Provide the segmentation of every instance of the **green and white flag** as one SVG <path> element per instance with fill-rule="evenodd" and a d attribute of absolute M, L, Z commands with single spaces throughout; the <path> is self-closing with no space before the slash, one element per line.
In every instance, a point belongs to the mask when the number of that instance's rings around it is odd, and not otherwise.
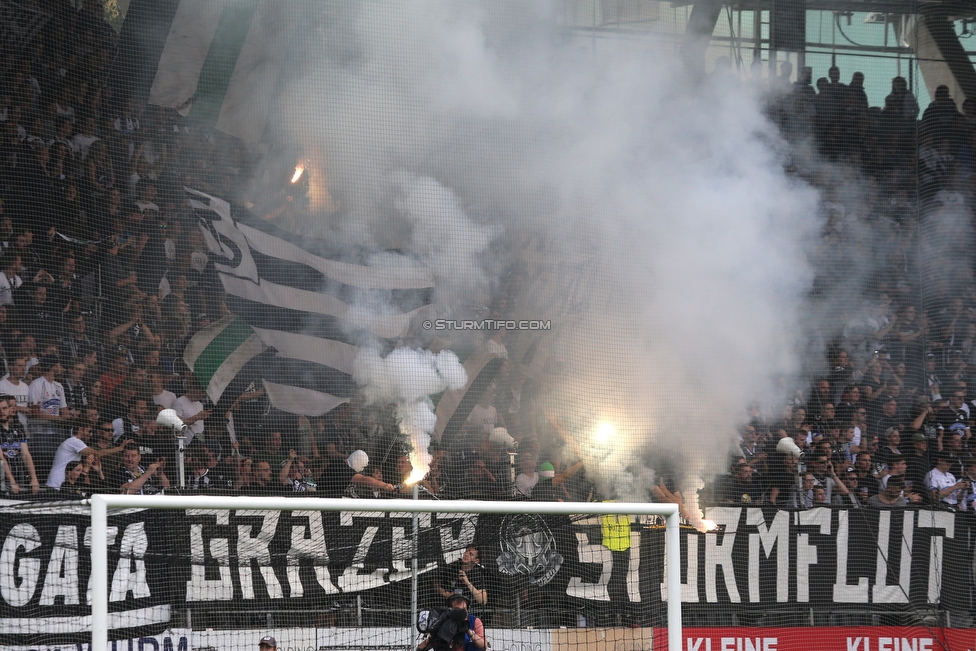
<path fill-rule="evenodd" d="M 127 28 L 139 42 L 139 51 L 131 55 L 157 61 L 148 94 L 148 104 L 178 109 L 195 122 L 212 126 L 226 133 L 250 141 L 259 141 L 263 134 L 293 33 L 301 18 L 306 3 L 277 0 L 133 0 L 123 28 L 123 46 L 132 39 L 125 39 Z"/>
<path fill-rule="evenodd" d="M 251 359 L 265 351 L 267 347 L 248 324 L 242 319 L 233 315 L 229 315 L 204 328 L 194 335 L 186 346 L 183 358 L 199 383 L 213 402 L 217 403 L 225 389 Z"/>

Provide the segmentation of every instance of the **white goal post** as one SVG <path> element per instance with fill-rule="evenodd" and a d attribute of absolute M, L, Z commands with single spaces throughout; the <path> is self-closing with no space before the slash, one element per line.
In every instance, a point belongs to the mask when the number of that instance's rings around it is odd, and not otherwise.
<path fill-rule="evenodd" d="M 662 516 L 666 518 L 666 550 L 668 651 L 682 650 L 679 514 L 677 504 L 605 502 L 524 502 L 455 500 L 366 499 L 361 500 L 314 498 L 211 496 L 200 495 L 188 496 L 160 495 L 152 496 L 95 494 L 89 501 L 91 509 L 92 627 L 92 651 L 102 651 L 108 648 L 108 542 L 106 534 L 108 525 L 108 509 L 149 509 L 182 510 L 187 509 L 313 511 L 333 511 L 481 514 L 592 515 L 613 515 Z"/>

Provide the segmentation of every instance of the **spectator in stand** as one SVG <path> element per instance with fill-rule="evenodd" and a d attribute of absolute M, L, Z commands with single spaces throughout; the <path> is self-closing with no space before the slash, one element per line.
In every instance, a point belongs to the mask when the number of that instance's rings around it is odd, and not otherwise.
<path fill-rule="evenodd" d="M 87 335 L 87 325 L 85 317 L 81 312 L 74 312 L 67 315 L 66 318 L 68 333 L 60 341 L 60 350 L 63 354 L 72 358 L 80 357 L 84 351 L 91 350 L 96 347 L 94 343 Z"/>
<path fill-rule="evenodd" d="M 280 470 L 278 478 L 280 484 L 290 487 L 295 492 L 308 492 L 317 490 L 317 479 L 314 475 L 310 467 L 306 458 L 299 458 L 295 450 L 291 449 Z"/>
<path fill-rule="evenodd" d="M 468 416 L 467 421 L 476 425 L 487 435 L 496 427 L 506 427 L 503 416 L 498 411 L 494 405 L 495 391 L 495 387 L 492 383 L 482 394 L 477 403 Z"/>
<path fill-rule="evenodd" d="M 122 438 L 133 440 L 137 439 L 147 423 L 149 412 L 146 398 L 142 396 L 134 396 L 128 403 L 125 413 L 110 420 L 115 432 L 115 440 Z M 154 454 L 153 450 L 147 450 L 140 447 L 140 454 Z"/>
<path fill-rule="evenodd" d="M 957 476 L 961 476 L 964 466 L 965 460 L 971 456 L 964 441 L 968 440 L 967 436 L 969 429 L 959 423 L 952 426 L 943 436 L 941 440 L 942 444 L 939 451 L 944 451 L 948 453 L 951 461 L 950 466 L 950 471 Z"/>
<path fill-rule="evenodd" d="M 970 415 L 969 409 L 966 403 L 966 389 L 957 387 L 953 389 L 948 397 L 948 405 L 937 412 L 936 416 L 938 423 L 947 428 L 957 423 L 965 425 L 968 423 Z"/>
<path fill-rule="evenodd" d="M 859 508 L 862 506 L 861 495 L 857 473 L 853 467 L 847 467 L 844 472 L 840 482 L 837 484 L 836 489 L 832 497 L 832 505 L 839 506 L 851 508 Z M 867 499 L 865 490 L 865 500 Z"/>
<path fill-rule="evenodd" d="M 4 262 L 3 269 L 0 273 L 0 304 L 7 305 L 17 305 L 17 296 L 19 296 L 19 289 L 23 286 L 23 281 L 19 275 L 22 267 L 21 262 L 21 256 L 14 254 L 9 254 L 4 257 Z"/>
<path fill-rule="evenodd" d="M 881 398 L 881 405 L 882 411 L 881 415 L 871 427 L 869 432 L 871 436 L 878 437 L 883 437 L 888 430 L 892 428 L 899 428 L 901 425 L 901 420 L 898 415 L 898 401 L 892 394 Z"/>
<path fill-rule="evenodd" d="M 524 453 L 519 456 L 518 463 L 519 473 L 516 478 L 515 484 L 518 494 L 525 498 L 530 498 L 533 489 L 539 481 L 539 476 L 536 467 L 537 463 L 536 459 L 533 455 Z"/>
<path fill-rule="evenodd" d="M 100 406 L 107 406 L 112 397 L 116 387 L 124 381 L 128 373 L 129 360 L 128 355 L 124 352 L 116 350 L 109 358 L 109 366 L 107 371 L 101 375 L 98 379 L 101 384 Z"/>
<path fill-rule="evenodd" d="M 124 448 L 124 443 L 114 448 L 100 449 L 89 447 L 92 431 L 91 427 L 85 423 L 73 428 L 70 436 L 58 447 L 51 470 L 46 481 L 46 486 L 53 489 L 60 489 L 65 479 L 67 467 L 74 462 L 82 462 L 90 455 L 99 458 L 122 452 Z"/>
<path fill-rule="evenodd" d="M 936 89 L 934 98 L 923 114 L 919 127 L 921 133 L 925 136 L 950 136 L 954 134 L 956 124 L 963 122 L 963 117 L 959 112 L 950 94 L 948 86 L 940 84 Z"/>
<path fill-rule="evenodd" d="M 847 351 L 839 348 L 833 356 L 833 366 L 829 379 L 831 387 L 831 402 L 835 404 L 842 402 L 846 402 L 844 393 L 849 389 L 854 380 L 855 369 Z"/>
<path fill-rule="evenodd" d="M 725 503 L 733 504 L 744 503 L 748 504 L 753 503 L 759 504 L 762 500 L 762 494 L 763 490 L 761 484 L 755 481 L 755 469 L 744 459 L 737 459 L 732 463 L 730 480 L 724 487 L 724 496 L 719 497 Z"/>
<path fill-rule="evenodd" d="M 814 487 L 818 485 L 817 480 L 812 472 L 804 472 L 801 476 L 801 484 L 798 496 L 798 506 L 801 508 L 811 508 L 813 505 L 813 493 Z"/>
<path fill-rule="evenodd" d="M 925 482 L 925 477 L 932 467 L 929 451 L 929 440 L 923 433 L 915 433 L 912 437 L 912 453 L 907 458 L 906 482 L 910 482 L 913 488 L 924 486 Z"/>
<path fill-rule="evenodd" d="M 882 492 L 869 498 L 867 504 L 873 507 L 905 507 L 909 505 L 909 500 L 903 496 L 903 491 L 905 487 L 904 479 L 899 476 L 886 477 L 887 481 Z"/>
<path fill-rule="evenodd" d="M 961 496 L 961 491 L 968 486 L 968 481 L 958 480 L 950 471 L 952 459 L 948 453 L 943 451 L 936 454 L 935 459 L 935 467 L 926 475 L 925 482 L 930 492 L 932 503 L 955 508 Z"/>
<path fill-rule="evenodd" d="M 936 410 L 932 403 L 928 397 L 923 396 L 919 398 L 912 420 L 908 429 L 913 435 L 917 434 L 921 434 L 934 443 L 939 436 L 939 429 L 941 426 L 936 417 Z"/>
<path fill-rule="evenodd" d="M 859 489 L 867 495 L 861 500 L 866 502 L 866 498 L 879 493 L 879 482 L 878 473 L 873 463 L 873 460 L 869 452 L 863 452 L 857 455 L 854 466 L 858 479 Z"/>
<path fill-rule="evenodd" d="M 322 441 L 316 445 L 326 459 L 344 461 L 355 448 L 351 447 L 351 438 L 350 431 L 354 426 L 353 406 L 348 403 L 339 405 L 328 414 L 325 419 L 321 436 Z"/>
<path fill-rule="evenodd" d="M 164 409 L 168 409 L 172 408 L 177 398 L 175 394 L 165 389 L 164 384 L 164 377 L 167 377 L 161 370 L 149 370 L 147 374 L 148 383 L 153 403 L 159 407 Z"/>
<path fill-rule="evenodd" d="M 38 476 L 46 477 L 52 466 L 55 452 L 60 444 L 67 437 L 63 423 L 77 417 L 80 413 L 67 407 L 64 389 L 58 380 L 63 373 L 63 368 L 56 356 L 43 357 L 39 365 L 41 373 L 30 385 L 28 392 L 28 401 L 31 407 L 29 423 L 35 465 L 38 471 Z"/>
<path fill-rule="evenodd" d="M 766 494 L 770 503 L 782 508 L 797 508 L 800 504 L 796 476 L 797 457 L 792 454 L 778 452 L 770 457 L 770 473 L 766 483 Z"/>
<path fill-rule="evenodd" d="M 122 464 L 115 472 L 110 482 L 112 486 L 118 486 L 118 490 L 123 494 L 131 494 L 150 495 L 157 494 L 170 487 L 170 483 L 163 469 L 165 462 L 163 458 L 159 458 L 147 467 L 141 465 L 141 456 L 135 443 L 127 443 L 122 453 Z"/>
<path fill-rule="evenodd" d="M 203 441 L 198 439 L 185 451 L 186 487 L 190 490 L 233 490 L 234 482 L 230 473 L 225 472 L 226 468 L 222 468 L 220 458 L 222 451 L 219 445 L 212 441 Z"/>
<path fill-rule="evenodd" d="M 86 371 L 86 367 L 82 358 L 73 358 L 70 363 L 63 384 L 67 407 L 75 411 L 82 412 L 88 405 L 87 393 L 83 381 Z"/>
<path fill-rule="evenodd" d="M 107 404 L 103 402 L 100 410 L 103 417 L 113 420 L 123 417 L 129 412 L 134 398 L 137 392 L 138 383 L 130 377 L 117 386 L 113 394 L 113 398 Z"/>
<path fill-rule="evenodd" d="M 100 460 L 92 454 L 81 461 L 70 462 L 65 473 L 65 480 L 59 489 L 59 498 L 68 499 L 84 499 L 90 497 L 93 493 L 100 492 L 99 488 L 104 484 L 104 476 L 102 472 Z"/>
<path fill-rule="evenodd" d="M 875 461 L 886 467 L 890 467 L 890 460 L 894 457 L 903 455 L 899 448 L 901 440 L 900 428 L 896 427 L 892 427 L 884 432 L 884 440 L 885 444 L 879 451 L 875 457 Z"/>
<path fill-rule="evenodd" d="M 969 484 L 963 491 L 959 499 L 959 509 L 971 512 L 976 511 L 976 458 L 970 458 L 966 460 L 965 471 L 960 480 Z"/>
<path fill-rule="evenodd" d="M 9 374 L 0 380 L 0 394 L 12 396 L 16 403 L 14 410 L 18 418 L 22 430 L 26 432 L 27 428 L 27 415 L 30 410 L 28 401 L 29 385 L 22 381 L 26 374 L 27 357 L 17 356 L 11 361 Z"/>
<path fill-rule="evenodd" d="M 25 430 L 14 416 L 17 399 L 9 395 L 0 395 L 0 451 L 4 455 L 5 465 L 9 472 L 8 478 L 11 483 L 11 491 L 16 494 L 29 487 L 32 493 L 37 494 L 40 489 L 38 477 L 28 443 L 28 439 Z"/>
<path fill-rule="evenodd" d="M 858 71 L 853 73 L 851 81 L 848 87 L 849 98 L 850 98 L 849 104 L 853 106 L 858 113 L 863 113 L 868 111 L 869 107 L 869 103 L 867 95 L 864 89 L 864 85 L 865 77 L 863 73 Z"/>
<path fill-rule="evenodd" d="M 187 443 L 192 442 L 193 438 L 203 433 L 205 426 L 205 420 L 211 416 L 212 410 L 204 408 L 203 401 L 206 397 L 204 391 L 200 389 L 195 379 L 188 373 L 185 377 L 186 390 L 184 394 L 175 400 L 172 407 L 187 427 Z"/>
<path fill-rule="evenodd" d="M 267 495 L 277 491 L 275 485 L 272 480 L 272 472 L 270 464 L 267 460 L 258 460 L 253 462 L 252 469 L 252 475 L 250 481 L 246 484 L 242 482 L 239 490 L 244 493 L 250 495 Z"/>
<path fill-rule="evenodd" d="M 57 340 L 60 334 L 59 329 L 59 314 L 54 305 L 48 303 L 48 289 L 46 284 L 35 283 L 31 288 L 28 302 L 17 304 L 17 321 L 22 329 L 45 341 Z"/>
<path fill-rule="evenodd" d="M 276 473 L 284 464 L 284 462 L 289 454 L 283 444 L 282 432 L 276 428 L 267 434 L 261 456 L 270 462 L 273 469 Z"/>
<path fill-rule="evenodd" d="M 884 110 L 890 110 L 895 124 L 914 127 L 915 121 L 920 111 L 917 101 L 913 93 L 909 90 L 907 82 L 902 76 L 892 78 L 891 92 L 886 98 Z"/>
<path fill-rule="evenodd" d="M 745 461 L 755 470 L 764 468 L 766 459 L 768 455 L 762 448 L 759 442 L 759 435 L 754 425 L 746 425 L 741 430 L 741 438 L 739 447 Z"/>
<path fill-rule="evenodd" d="M 826 424 L 832 422 L 837 418 L 837 409 L 839 408 L 832 403 L 827 403 L 823 408 L 819 416 L 815 415 L 813 418 L 814 428 L 816 432 L 823 432 L 827 426 Z"/>
<path fill-rule="evenodd" d="M 358 450 L 352 453 L 344 462 L 332 461 L 325 469 L 318 482 L 318 490 L 323 493 L 322 497 L 338 498 L 344 496 L 347 487 L 351 485 L 369 490 L 373 489 L 391 493 L 395 491 L 395 487 L 391 484 L 363 475 L 362 471 L 367 467 L 369 460 L 365 452 Z"/>

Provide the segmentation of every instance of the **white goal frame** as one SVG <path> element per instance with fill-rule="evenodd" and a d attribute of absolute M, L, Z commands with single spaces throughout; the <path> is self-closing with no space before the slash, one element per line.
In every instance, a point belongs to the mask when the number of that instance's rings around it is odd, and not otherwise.
<path fill-rule="evenodd" d="M 413 513 L 577 515 L 651 515 L 666 517 L 666 550 L 668 651 L 682 651 L 680 538 L 679 533 L 679 510 L 676 504 L 608 502 L 528 502 L 449 500 L 371 499 L 362 500 L 315 498 L 210 496 L 201 495 L 187 496 L 161 495 L 152 496 L 95 494 L 88 501 L 91 507 L 92 629 L 92 651 L 105 651 L 108 646 L 108 546 L 107 542 L 108 510 L 129 508 L 175 510 L 190 509 L 308 511 L 406 512 Z"/>

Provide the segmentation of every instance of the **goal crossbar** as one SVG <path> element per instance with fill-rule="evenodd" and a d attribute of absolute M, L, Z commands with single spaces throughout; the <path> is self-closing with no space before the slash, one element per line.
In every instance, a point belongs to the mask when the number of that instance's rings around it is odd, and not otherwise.
<path fill-rule="evenodd" d="M 108 644 L 108 549 L 106 533 L 108 524 L 108 509 L 141 508 L 171 510 L 201 509 L 238 510 L 332 511 L 431 513 L 569 515 L 611 515 L 662 516 L 666 518 L 667 615 L 668 651 L 682 651 L 679 513 L 677 504 L 609 502 L 511 502 L 501 501 L 374 499 L 362 500 L 314 498 L 209 496 L 203 495 L 185 496 L 163 495 L 152 496 L 95 494 L 88 501 L 91 507 L 92 611 L 92 650 L 99 651 L 106 649 Z"/>

